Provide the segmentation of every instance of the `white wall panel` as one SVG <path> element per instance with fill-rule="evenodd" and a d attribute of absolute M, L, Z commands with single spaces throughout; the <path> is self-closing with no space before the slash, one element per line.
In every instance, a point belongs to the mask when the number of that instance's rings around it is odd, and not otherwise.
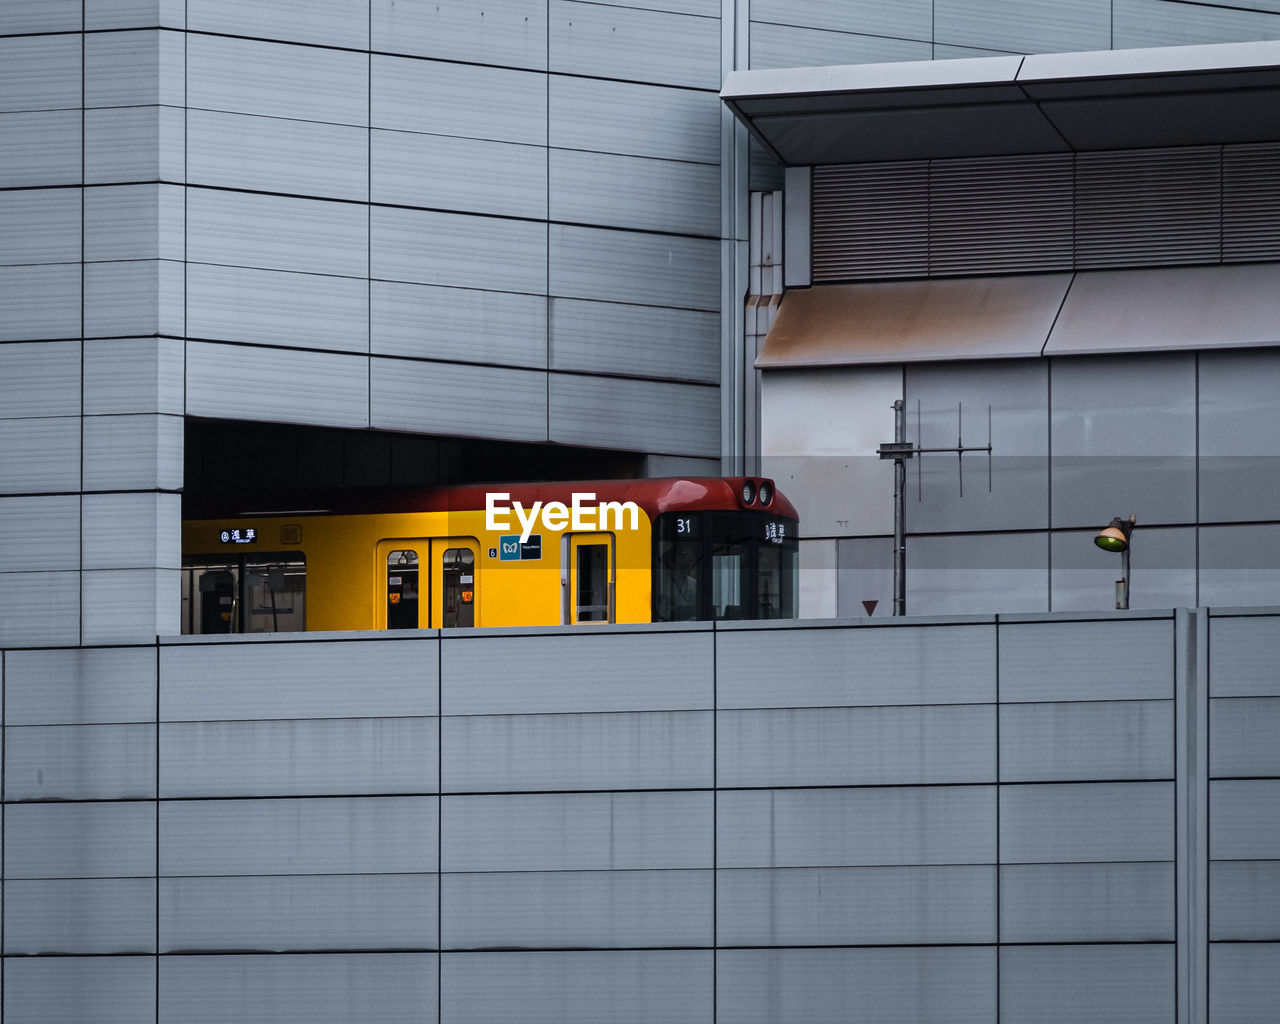
<path fill-rule="evenodd" d="M 753 0 L 750 13 L 752 21 L 812 28 L 838 32 L 860 32 L 878 35 L 928 40 L 933 32 L 931 0 L 903 0 L 890 6 L 871 0 L 848 0 L 836 6 L 820 0 Z"/>
<path fill-rule="evenodd" d="M 5 658 L 6 722 L 10 727 L 24 725 L 114 723 L 154 721 L 156 702 L 156 659 L 154 646 L 137 647 L 87 648 L 40 651 L 9 651 Z"/>
<path fill-rule="evenodd" d="M 0 187 L 18 187 L 55 184 L 73 184 L 81 182 L 81 112 L 77 110 L 41 111 L 0 114 Z"/>
<path fill-rule="evenodd" d="M 436 1021 L 438 954 L 410 953 L 340 954 L 336 953 L 281 955 L 200 955 L 160 958 L 159 990 L 167 1024 L 280 1024 L 285 1021 L 313 1024 L 432 1024 Z M 228 986 L 228 975 L 237 981 Z"/>
<path fill-rule="evenodd" d="M 1275 940 L 1280 938 L 1280 859 L 1265 861 L 1216 862 L 1210 865 L 1209 885 L 1210 899 L 1210 940 Z"/>
<path fill-rule="evenodd" d="M 136 106 L 162 104 L 182 107 L 186 96 L 186 38 L 182 32 L 149 30 L 94 33 L 85 36 L 84 106 L 88 108 Z"/>
<path fill-rule="evenodd" d="M 106 494 L 85 494 L 82 499 L 82 569 L 118 569 L 148 567 L 179 569 L 181 565 L 181 495 L 153 492 L 133 492 Z"/>
<path fill-rule="evenodd" d="M 1004 705 L 999 710 L 1000 777 L 1002 782 L 1143 779 L 1173 778 L 1174 772 L 1174 709 L 1172 701 L 1111 701 L 1103 702 Z"/>
<path fill-rule="evenodd" d="M 178 183 L 185 179 L 185 109 L 157 105 L 94 109 L 85 110 L 85 180 L 92 184 L 160 179 Z"/>
<path fill-rule="evenodd" d="M 77 417 L 0 420 L 0 493 L 62 492 L 79 490 L 80 481 L 80 423 Z"/>
<path fill-rule="evenodd" d="M 995 786 L 985 787 L 906 787 L 724 792 L 717 793 L 717 857 L 719 867 L 787 867 L 879 865 L 978 864 L 995 863 L 997 815 Z M 850 821 L 859 822 L 856 830 L 848 827 Z"/>
<path fill-rule="evenodd" d="M 491 872 L 512 871 L 583 871 L 704 868 L 712 866 L 712 794 L 705 792 L 622 792 L 476 795 L 445 797 L 441 809 L 442 868 L 447 871 Z"/>
<path fill-rule="evenodd" d="M 951 1024 L 987 1024 L 996 1018 L 996 965 L 993 947 L 880 948 L 876 949 L 728 950 L 717 954 L 717 1017 L 741 1024 L 844 1024 L 850 1020 L 947 1021 Z"/>
<path fill-rule="evenodd" d="M 1130 783 L 1093 783 L 1002 786 L 1000 793 L 1000 854 L 1002 863 L 1026 863 L 1164 861 L 1172 859 L 1174 840 L 1174 798 L 1172 782 L 1138 782 Z"/>
<path fill-rule="evenodd" d="M 18 340 L 22 341 L 80 337 L 81 295 L 81 268 L 74 264 L 52 264 L 46 265 L 0 267 L 0 341 Z"/>
<path fill-rule="evenodd" d="M 169 876 L 280 875 L 423 873 L 437 870 L 437 797 L 311 798 L 300 799 L 165 801 L 159 805 L 160 875 Z"/>
<path fill-rule="evenodd" d="M 547 144 L 546 76 L 539 73 L 461 63 L 427 61 L 378 55 L 372 58 L 371 83 L 371 106 L 372 126 L 380 128 L 538 145 Z"/>
<path fill-rule="evenodd" d="M 75 572 L 8 573 L 0 577 L 0 643 L 12 645 L 33 645 L 74 644 L 80 642 L 79 601 L 79 575 Z"/>
<path fill-rule="evenodd" d="M 357 49 L 368 48 L 369 0 L 273 0 L 269 5 L 253 0 L 187 0 L 188 29 L 192 31 L 257 37 Z"/>
<path fill-rule="evenodd" d="M 435 947 L 437 931 L 437 876 L 429 875 L 354 875 L 164 878 L 159 881 L 159 939 L 161 952 L 184 951 L 258 950 L 267 951 L 304 950 L 425 949 Z"/>
<path fill-rule="evenodd" d="M 156 869 L 156 807 L 149 801 L 109 801 L 92 803 L 36 803 L 5 806 L 5 879 L 26 878 L 153 877 Z"/>
<path fill-rule="evenodd" d="M 549 11 L 549 67 L 553 72 L 712 89 L 720 86 L 719 20 L 712 18 L 574 2 L 570 0 L 551 0 Z"/>
<path fill-rule="evenodd" d="M 934 615 L 956 615 L 1048 610 L 1048 535 L 1044 533 L 1010 534 L 989 534 L 918 535 L 910 540 L 912 571 L 907 574 L 907 607 L 911 614 Z"/>
<path fill-rule="evenodd" d="M 1280 776 L 1280 745 L 1276 742 L 1280 733 L 1280 697 L 1216 699 L 1210 702 L 1210 775 L 1215 776 Z"/>
<path fill-rule="evenodd" d="M 619 871 L 560 871 L 546 872 L 515 872 L 442 875 L 442 944 L 448 949 L 674 947 L 711 946 L 713 939 L 712 874 L 710 870 Z"/>
<path fill-rule="evenodd" d="M 549 382 L 550 440 L 567 443 L 609 446 L 625 449 L 714 457 L 719 453 L 719 389 L 698 385 L 657 381 L 643 381 L 552 373 Z"/>
<path fill-rule="evenodd" d="M 938 42 L 983 47 L 1018 53 L 1052 52 L 1107 49 L 1112 47 L 1110 0 L 1084 0 L 1066 6 L 1047 0 L 937 0 L 934 5 L 933 38 Z"/>
<path fill-rule="evenodd" d="M 368 129 L 352 126 L 191 109 L 187 116 L 187 179 L 191 184 L 339 199 L 368 200 Z"/>
<path fill-rule="evenodd" d="M 714 971 L 711 951 L 676 951 L 522 952 L 444 954 L 441 959 L 441 1019 L 462 1024 L 518 1019 L 527 1024 L 620 1024 L 636 1020 L 677 1020 L 691 1024 L 709 1024 L 712 1020 L 712 990 Z"/>
<path fill-rule="evenodd" d="M 0 416 L 6 419 L 76 415 L 80 413 L 80 357 L 81 345 L 77 342 L 8 344 L 0 346 Z"/>
<path fill-rule="evenodd" d="M 152 956 L 113 956 L 109 957 L 68 957 L 14 958 L 4 963 L 4 1010 L 7 1015 L 35 1024 L 78 1024 L 85 1019 L 90 1007 L 96 1024 L 133 1024 L 156 1017 L 156 958 Z"/>
<path fill-rule="evenodd" d="M 1173 863 L 1142 863 L 1120 864 L 1076 864 L 1004 865 L 1000 870 L 1001 941 L 1012 943 L 1055 942 L 1173 941 L 1175 916 L 1175 868 Z"/>
<path fill-rule="evenodd" d="M 843 708 L 720 712 L 717 722 L 717 784 L 722 786 L 903 785 L 994 782 L 996 777 L 995 751 L 996 719 L 994 706 L 961 705 L 851 709 Z"/>
<path fill-rule="evenodd" d="M 510 716 L 449 717 L 442 719 L 442 788 L 452 792 L 642 789 L 706 787 L 712 783 L 712 721 L 710 712 L 645 712 L 635 713 Z"/>
<path fill-rule="evenodd" d="M 674 376 L 703 383 L 718 384 L 720 373 L 720 317 L 708 312 L 568 299 L 553 299 L 550 303 L 550 362 L 553 369 L 586 372 L 624 374 L 631 376 Z"/>
<path fill-rule="evenodd" d="M 1266 616 L 1246 616 L 1242 617 L 1214 617 L 1210 619 L 1210 653 L 1209 692 L 1211 697 L 1260 697 L 1277 695 L 1280 691 L 1280 683 L 1275 672 L 1275 653 L 1280 644 L 1280 617 Z"/>
<path fill-rule="evenodd" d="M 1215 1024 L 1251 1024 L 1268 1019 L 1280 1001 L 1280 943 L 1261 944 L 1216 944 L 1209 947 L 1209 1003 L 1211 1019 Z"/>
<path fill-rule="evenodd" d="M 402 718 L 163 724 L 160 729 L 160 789 L 162 798 L 423 793 L 436 790 L 438 725 L 434 719 Z"/>
<path fill-rule="evenodd" d="M 711 709 L 716 668 L 710 632 L 583 636 L 569 635 L 493 637 L 472 636 L 447 639 L 442 650 L 442 713 L 449 715 L 524 714 L 639 711 L 675 711 Z"/>
<path fill-rule="evenodd" d="M 430 211 L 374 207 L 372 211 L 371 239 L 372 255 L 371 276 L 382 280 L 536 293 L 545 292 L 547 279 L 547 225 L 543 223 Z"/>
<path fill-rule="evenodd" d="M 547 218 L 547 154 L 544 147 L 450 136 L 376 130 L 372 133 L 370 162 L 372 198 L 374 202 L 518 217 Z"/>
<path fill-rule="evenodd" d="M 482 64 L 539 69 L 546 68 L 547 24 L 545 0 L 507 0 L 499 6 L 480 0 L 457 0 L 451 4 L 428 5 L 398 3 L 394 0 L 371 0 L 370 12 L 374 50 Z"/>
<path fill-rule="evenodd" d="M 545 373 L 518 369 L 374 358 L 371 369 L 372 426 L 418 432 L 532 441 L 546 440 L 546 382 Z M 500 409 L 478 400 L 477 395 L 501 395 L 503 399 Z"/>
<path fill-rule="evenodd" d="M 155 726 L 148 724 L 122 725 L 78 725 L 7 727 L 5 739 L 5 799 L 15 800 L 153 799 L 155 795 Z"/>
<path fill-rule="evenodd" d="M 167 259 L 181 261 L 184 257 L 184 192 L 179 186 L 161 185 L 120 185 L 84 189 L 84 252 L 86 261 Z"/>
<path fill-rule="evenodd" d="M 159 26 L 180 29 L 186 27 L 185 8 L 187 0 L 84 0 L 84 16 L 86 29 L 93 30 Z"/>
<path fill-rule="evenodd" d="M 0 223 L 4 223 L 4 231 L 0 235 L 0 265 L 78 262 L 80 258 L 81 189 L 56 188 L 0 192 Z"/>
<path fill-rule="evenodd" d="M 1000 699 L 1005 702 L 1165 699 L 1173 698 L 1174 624 L 1171 617 L 1152 620 L 1036 623 L 1003 623 L 1000 629 Z"/>
<path fill-rule="evenodd" d="M 182 485 L 183 421 L 181 417 L 165 415 L 129 415 L 125 416 L 85 416 L 83 423 L 83 486 L 85 490 L 180 489 Z"/>
<path fill-rule="evenodd" d="M 636 83 L 553 75 L 549 82 L 548 142 L 553 147 L 718 164 L 720 156 L 720 104 L 716 93 Z"/>
<path fill-rule="evenodd" d="M 185 334 L 185 295 L 184 264 L 175 260 L 130 260 L 87 264 L 84 269 L 84 333 L 86 338 L 162 334 L 180 337 Z"/>
<path fill-rule="evenodd" d="M 80 550 L 79 511 L 80 499 L 74 495 L 0 497 L 0 573 L 55 571 L 73 571 L 79 568 Z"/>
<path fill-rule="evenodd" d="M 82 27 L 83 0 L 9 0 L 0 11 L 0 35 L 72 31 L 79 31 Z"/>
<path fill-rule="evenodd" d="M 930 59 L 932 47 L 925 41 L 820 30 L 794 26 L 754 22 L 751 27 L 750 50 L 750 65 L 753 69 L 818 65 L 836 65 Z"/>
<path fill-rule="evenodd" d="M 326 718 L 416 717 L 437 715 L 437 641 L 431 638 L 377 643 L 358 642 L 221 645 L 166 645 L 161 649 L 160 662 L 162 682 L 160 712 L 161 721 L 213 721 Z"/>
<path fill-rule="evenodd" d="M 987 865 L 927 867 L 903 866 L 720 870 L 716 881 L 716 937 L 720 946 L 903 945 L 954 943 L 993 943 L 996 938 L 996 868 Z"/>
<path fill-rule="evenodd" d="M 670 306 L 719 311 L 720 246 L 715 240 L 557 225 L 550 226 L 550 291 L 558 296 Z"/>
<path fill-rule="evenodd" d="M 187 414 L 233 419 L 315 423 L 334 426 L 362 427 L 368 424 L 368 359 L 359 355 L 189 342 L 187 369 Z"/>
<path fill-rule="evenodd" d="M 690 234 L 717 235 L 720 224 L 720 170 L 711 165 L 555 149 L 550 151 L 550 216 L 554 220 Z"/>
<path fill-rule="evenodd" d="M 369 56 L 362 54 L 317 47 L 192 34 L 187 37 L 187 105 L 196 108 L 354 125 L 368 125 Z"/>
<path fill-rule="evenodd" d="M 0 111 L 43 110 L 80 107 L 82 40 L 77 34 L 55 34 L 0 38 Z"/>
<path fill-rule="evenodd" d="M 547 301 L 545 296 L 392 282 L 374 281 L 369 288 L 371 345 L 373 354 L 493 363 L 544 369 L 547 364 Z"/>
<path fill-rule="evenodd" d="M 369 347 L 369 287 L 367 281 L 351 278 L 193 263 L 187 266 L 187 336 L 195 338 L 364 353 Z"/>
<path fill-rule="evenodd" d="M 86 345 L 84 355 L 85 378 L 84 403 L 86 416 L 148 412 L 179 414 L 183 412 L 184 344 L 177 338 L 115 338 L 109 341 L 92 341 Z"/>
<path fill-rule="evenodd" d="M 52 953 L 93 954 L 145 953 L 155 951 L 156 889 L 154 880 L 146 878 L 111 879 L 6 880 L 4 906 L 4 950 L 6 955 Z"/>
<path fill-rule="evenodd" d="M 1173 944 L 1137 944 L 1124 946 L 1050 946 L 1008 947 L 1001 949 L 999 978 L 1001 1017 L 1029 1024 L 1090 1024 L 1102 1020 L 1124 1021 L 1128 1024 L 1165 1024 L 1175 1018 L 1175 958 Z"/>
<path fill-rule="evenodd" d="M 1210 782 L 1210 856 L 1216 859 L 1234 859 L 1241 860 L 1274 858 L 1280 846 L 1280 780 L 1223 780 Z"/>
<path fill-rule="evenodd" d="M 960 625 L 956 626 L 870 629 L 724 631 L 716 634 L 717 705 L 720 709 L 982 703 L 994 702 L 996 694 L 996 630 L 990 625 Z"/>
<path fill-rule="evenodd" d="M 1149 47 L 1274 39 L 1280 36 L 1280 11 L 1269 9 L 1267 3 L 1216 4 L 1194 5 L 1165 2 L 1161 0 L 1114 0 L 1112 47 L 1119 48 Z"/>
<path fill-rule="evenodd" d="M 84 570 L 82 574 L 82 641 L 88 643 L 136 642 L 179 632 L 180 628 L 180 571 L 176 569 L 134 569 Z"/>
<path fill-rule="evenodd" d="M 354 204 L 290 197 L 254 195 L 198 189 L 187 189 L 187 257 L 189 261 L 357 277 L 368 276 L 368 209 Z"/>

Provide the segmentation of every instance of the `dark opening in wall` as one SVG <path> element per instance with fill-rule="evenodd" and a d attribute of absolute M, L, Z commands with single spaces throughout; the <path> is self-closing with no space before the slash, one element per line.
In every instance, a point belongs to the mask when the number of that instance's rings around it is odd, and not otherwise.
<path fill-rule="evenodd" d="M 325 494 L 392 487 L 419 488 L 445 484 L 623 478 L 644 476 L 644 457 L 633 453 L 545 444 L 422 436 L 398 433 L 249 422 L 188 418 L 185 425 L 183 519 L 229 513 L 250 505 L 257 508 L 322 501 Z"/>

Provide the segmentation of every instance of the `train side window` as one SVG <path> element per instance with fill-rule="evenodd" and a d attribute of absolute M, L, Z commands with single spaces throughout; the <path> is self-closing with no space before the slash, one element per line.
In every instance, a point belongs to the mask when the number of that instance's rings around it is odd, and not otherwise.
<path fill-rule="evenodd" d="M 304 631 L 306 627 L 306 603 L 305 556 L 300 552 L 280 552 L 224 559 L 213 556 L 195 556 L 184 559 L 182 574 L 182 628 L 184 633 L 197 635 Z"/>
<path fill-rule="evenodd" d="M 299 555 L 295 560 L 246 560 L 243 579 L 243 631 L 249 633 L 305 631 L 305 564 Z"/>
<path fill-rule="evenodd" d="M 608 567 L 609 547 L 607 543 L 594 544 L 580 544 L 576 549 L 577 588 L 575 598 L 575 622 L 607 622 L 609 617 Z"/>
<path fill-rule="evenodd" d="M 413 629 L 419 627 L 419 558 L 416 549 L 397 549 L 390 552 L 387 558 L 387 629 Z"/>
<path fill-rule="evenodd" d="M 474 555 L 469 548 L 448 548 L 442 554 L 443 600 L 442 627 L 469 627 L 475 624 L 476 587 L 475 578 Z"/>

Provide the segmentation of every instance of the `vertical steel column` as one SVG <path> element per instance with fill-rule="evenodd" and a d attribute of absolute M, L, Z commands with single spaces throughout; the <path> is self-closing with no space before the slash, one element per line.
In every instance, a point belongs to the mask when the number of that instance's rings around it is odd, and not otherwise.
<path fill-rule="evenodd" d="M 894 459 L 895 484 L 894 499 L 894 585 L 893 616 L 904 616 L 906 612 L 906 563 L 905 540 L 905 460 L 900 456 Z M 896 399 L 893 404 L 895 415 L 895 445 L 900 452 L 906 445 L 906 424 L 905 403 L 903 399 Z"/>

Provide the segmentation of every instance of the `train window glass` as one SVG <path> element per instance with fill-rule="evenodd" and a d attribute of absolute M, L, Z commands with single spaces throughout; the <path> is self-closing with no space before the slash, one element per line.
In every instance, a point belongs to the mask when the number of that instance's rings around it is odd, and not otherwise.
<path fill-rule="evenodd" d="M 757 579 L 757 614 L 759 618 L 793 618 L 796 614 L 796 598 L 797 576 L 794 570 L 796 553 L 792 547 L 766 544 L 759 549 Z"/>
<path fill-rule="evenodd" d="M 443 606 L 442 625 L 446 627 L 469 627 L 474 625 L 476 593 L 473 552 L 467 548 L 447 548 L 442 555 L 443 585 Z"/>
<path fill-rule="evenodd" d="M 238 569 L 220 566 L 216 567 L 191 570 L 183 575 L 196 584 L 191 590 L 190 602 L 191 608 L 190 628 L 187 632 L 205 635 L 236 632 L 238 616 Z"/>
<path fill-rule="evenodd" d="M 243 576 L 243 633 L 258 633 L 303 631 L 305 627 L 305 569 L 302 561 L 269 560 L 246 560 Z"/>
<path fill-rule="evenodd" d="M 746 551 L 742 544 L 715 545 L 712 555 L 712 592 L 713 614 L 716 619 L 740 619 L 749 614 L 743 607 L 743 582 L 746 566 Z"/>
<path fill-rule="evenodd" d="M 419 628 L 419 560 L 417 550 L 397 549 L 390 552 L 387 558 L 387 629 L 408 629 Z"/>
<path fill-rule="evenodd" d="M 655 621 L 687 621 L 701 618 L 702 542 L 695 540 L 675 540 L 662 543 L 659 550 L 658 567 L 654 582 Z"/>
<path fill-rule="evenodd" d="M 608 558 L 609 548 L 607 544 L 582 544 L 577 547 L 577 582 L 575 622 L 607 622 L 609 617 L 608 572 Z"/>

